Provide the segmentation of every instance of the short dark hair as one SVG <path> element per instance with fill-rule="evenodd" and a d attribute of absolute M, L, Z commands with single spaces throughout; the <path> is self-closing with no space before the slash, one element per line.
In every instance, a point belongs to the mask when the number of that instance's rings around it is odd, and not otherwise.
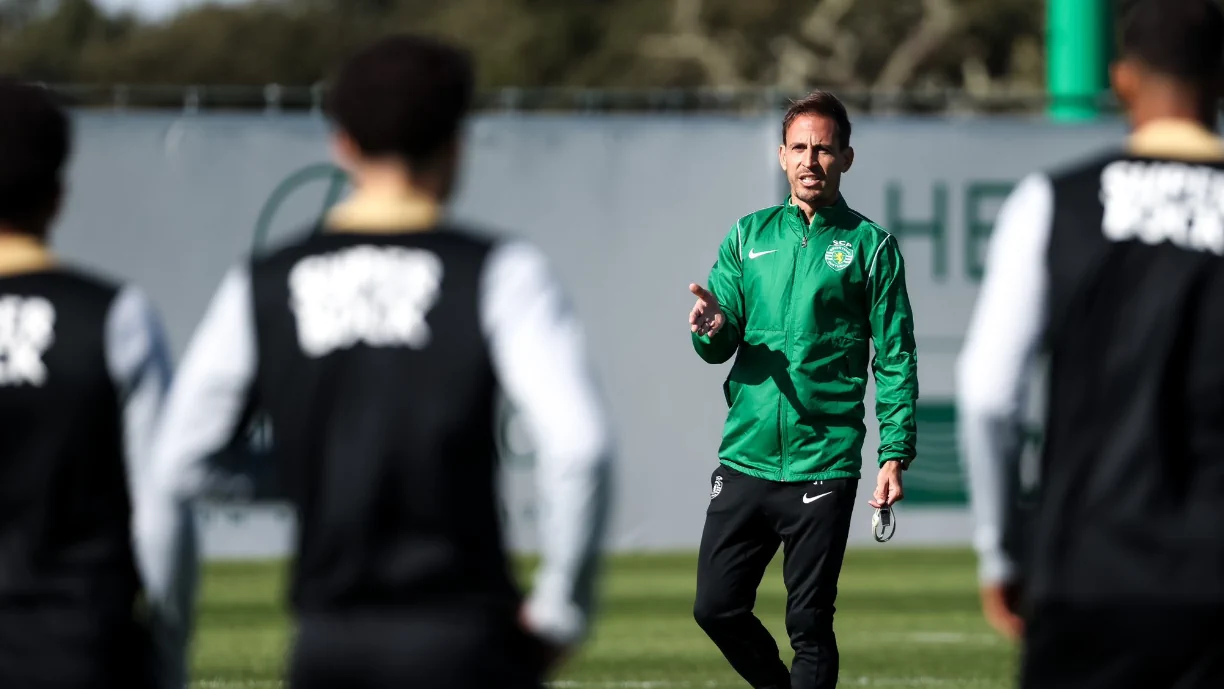
<path fill-rule="evenodd" d="M 41 236 L 53 216 L 62 188 L 62 173 L 71 151 L 69 118 L 46 88 L 22 83 L 10 78 L 0 78 L 0 223 L 16 230 Z"/>
<path fill-rule="evenodd" d="M 836 125 L 839 144 L 843 149 L 850 146 L 851 126 L 847 111 L 843 103 L 833 94 L 827 91 L 817 90 L 801 99 L 792 102 L 785 114 L 782 124 L 782 140 L 785 144 L 789 128 L 795 119 L 802 115 L 822 115 L 833 119 Z"/>
<path fill-rule="evenodd" d="M 1224 70 L 1224 14 L 1215 0 L 1131 0 L 1123 9 L 1120 36 L 1121 57 L 1135 59 L 1154 71 L 1178 79 L 1197 82 L 1213 80 Z"/>
<path fill-rule="evenodd" d="M 465 51 L 440 41 L 419 36 L 397 35 L 380 40 L 351 57 L 342 67 L 329 96 L 328 111 L 335 123 L 351 137 L 364 154 L 374 156 L 395 155 L 411 166 L 423 163 L 453 142 L 472 103 L 474 90 L 474 70 L 471 58 Z"/>

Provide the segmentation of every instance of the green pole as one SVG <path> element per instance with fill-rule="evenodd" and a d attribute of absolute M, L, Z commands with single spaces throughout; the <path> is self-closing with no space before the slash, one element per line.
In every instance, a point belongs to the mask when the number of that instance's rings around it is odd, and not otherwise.
<path fill-rule="evenodd" d="M 1047 89 L 1049 97 L 1048 115 L 1054 121 L 1078 121 L 1094 119 L 1099 113 L 1098 98 L 1107 86 L 1108 62 L 1110 52 L 1109 29 L 1109 0 L 1047 0 Z"/>

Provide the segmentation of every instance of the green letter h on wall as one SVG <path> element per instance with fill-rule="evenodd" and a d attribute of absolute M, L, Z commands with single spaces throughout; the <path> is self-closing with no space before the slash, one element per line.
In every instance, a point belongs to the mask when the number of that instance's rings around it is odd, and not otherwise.
<path fill-rule="evenodd" d="M 899 182 L 890 182 L 886 191 L 887 222 L 886 229 L 892 232 L 900 238 L 914 236 L 929 235 L 932 241 L 932 273 L 935 279 L 943 281 L 947 274 L 947 236 L 948 192 L 946 184 L 942 183 L 935 184 L 932 198 L 933 218 L 928 221 L 902 219 L 903 190 Z"/>

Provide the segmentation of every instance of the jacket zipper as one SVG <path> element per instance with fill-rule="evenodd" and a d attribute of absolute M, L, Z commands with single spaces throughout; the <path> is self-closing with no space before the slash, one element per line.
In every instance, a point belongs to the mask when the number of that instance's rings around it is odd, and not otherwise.
<path fill-rule="evenodd" d="M 810 225 L 804 229 L 800 246 L 794 253 L 792 264 L 792 274 L 790 280 L 790 288 L 791 294 L 788 300 L 784 317 L 786 356 L 788 362 L 791 355 L 791 314 L 795 298 L 797 273 L 802 251 L 808 244 Z M 790 477 L 789 437 L 787 431 L 784 397 L 779 389 L 778 406 L 778 419 L 782 461 L 781 476 L 783 481 L 787 481 Z"/>

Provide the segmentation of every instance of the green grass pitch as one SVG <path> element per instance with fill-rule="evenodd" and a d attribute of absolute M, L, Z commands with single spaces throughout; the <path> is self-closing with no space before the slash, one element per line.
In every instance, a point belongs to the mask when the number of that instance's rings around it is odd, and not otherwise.
<path fill-rule="evenodd" d="M 841 656 L 841 686 L 1000 689 L 1014 687 L 1015 648 L 991 632 L 980 616 L 974 578 L 974 561 L 969 551 L 925 550 L 879 546 L 849 550 L 840 580 L 836 626 Z M 695 555 L 620 555 L 607 560 L 599 620 L 589 644 L 554 677 L 553 687 L 578 689 L 659 689 L 747 687 L 690 618 L 694 589 Z M 194 649 L 194 689 L 280 688 L 285 655 L 291 626 L 283 608 L 283 565 L 276 563 L 218 563 L 206 567 Z M 774 634 L 788 662 L 790 653 L 784 627 L 784 593 L 778 556 L 767 574 L 758 598 L 757 613 Z"/>

